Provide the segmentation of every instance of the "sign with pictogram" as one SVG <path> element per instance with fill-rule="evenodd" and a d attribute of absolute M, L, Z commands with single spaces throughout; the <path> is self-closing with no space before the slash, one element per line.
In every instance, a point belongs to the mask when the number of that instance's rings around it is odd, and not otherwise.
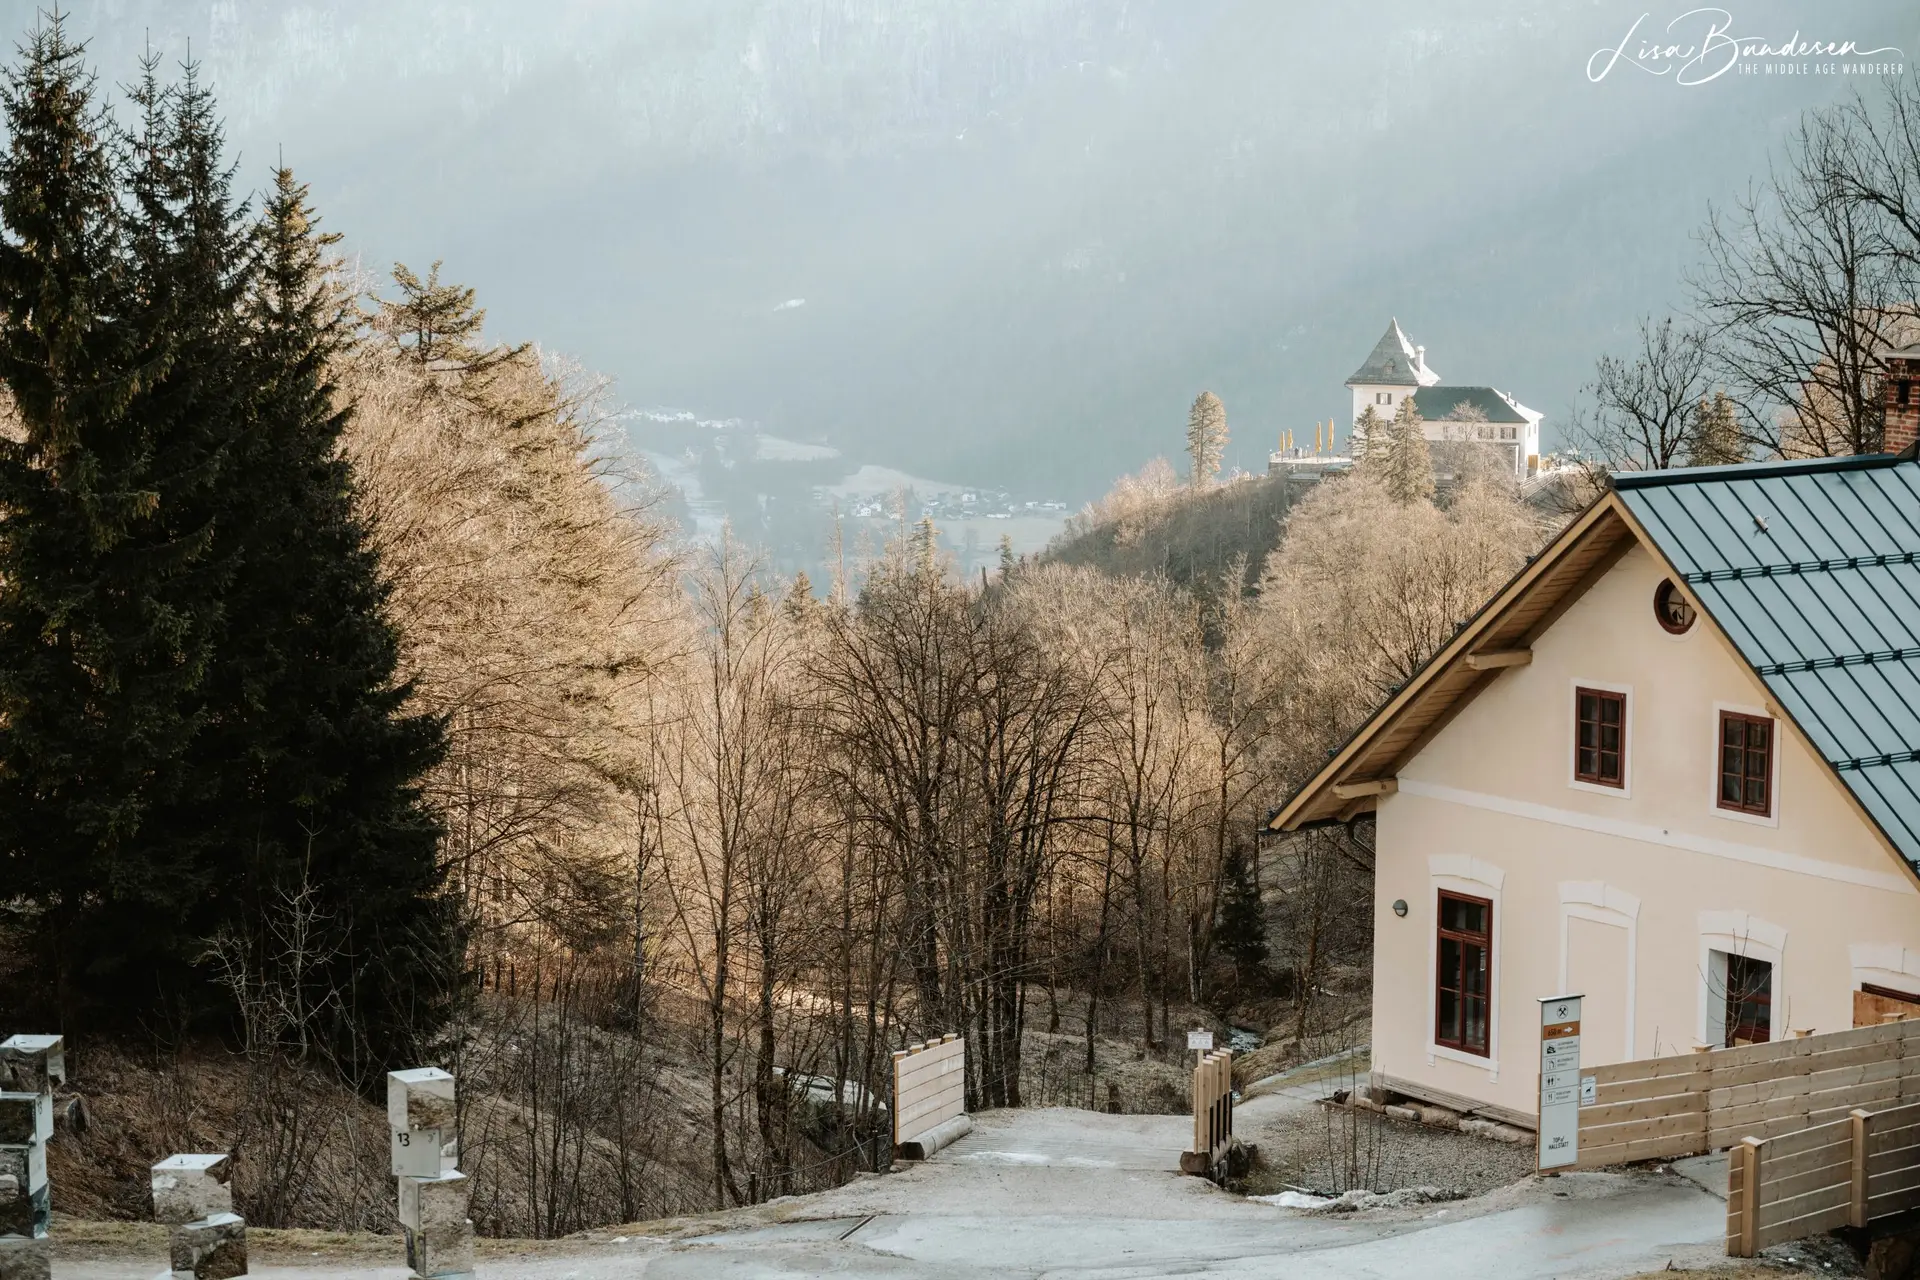
<path fill-rule="evenodd" d="M 1547 1170 L 1576 1164 L 1578 1141 L 1578 1110 L 1584 1100 L 1591 1104 L 1591 1077 L 1584 1082 L 1579 1075 L 1581 995 L 1564 995 L 1541 1000 L 1541 1041 L 1538 1169 Z"/>

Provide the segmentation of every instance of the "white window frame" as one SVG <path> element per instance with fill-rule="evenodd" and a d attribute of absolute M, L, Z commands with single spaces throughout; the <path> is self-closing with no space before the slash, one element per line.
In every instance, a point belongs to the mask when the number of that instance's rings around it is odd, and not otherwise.
<path fill-rule="evenodd" d="M 1559 885 L 1560 913 L 1560 950 L 1558 991 L 1571 994 L 1569 982 L 1570 921 L 1575 918 L 1624 929 L 1627 941 L 1624 1061 L 1635 1060 L 1635 1033 L 1637 1010 L 1637 921 L 1641 903 L 1639 898 L 1604 882 L 1562 881 Z"/>
<path fill-rule="evenodd" d="M 1789 1014 L 1784 957 L 1788 934 L 1785 928 L 1740 910 L 1708 910 L 1698 914 L 1698 1043 L 1719 1047 L 1725 1043 L 1724 1022 L 1725 982 L 1723 959 L 1716 972 L 1715 953 L 1765 961 L 1771 965 L 1772 989 L 1770 1009 L 1769 1039 L 1774 1042 L 1786 1038 Z M 1717 998 L 1714 987 L 1716 975 L 1720 983 Z"/>
<path fill-rule="evenodd" d="M 1635 753 L 1633 747 L 1633 686 L 1599 680 L 1574 677 L 1569 684 L 1568 719 L 1566 726 L 1568 786 L 1572 789 L 1624 799 L 1631 799 Z M 1622 784 L 1617 787 L 1580 780 L 1577 775 L 1578 749 L 1578 693 L 1583 688 L 1623 695 L 1622 755 L 1623 759 Z"/>
<path fill-rule="evenodd" d="M 1710 724 L 1711 751 L 1707 795 L 1708 812 L 1721 819 L 1772 828 L 1779 828 L 1781 806 L 1780 781 L 1783 746 L 1783 722 L 1771 709 L 1763 706 L 1717 701 L 1712 704 Z M 1772 725 L 1770 744 L 1769 813 L 1764 816 L 1721 807 L 1718 801 L 1721 744 L 1720 739 L 1722 711 L 1769 720 Z M 1697 616 L 1689 634 L 1701 627 Z"/>
<path fill-rule="evenodd" d="M 1433 915 L 1426 937 L 1428 968 L 1426 990 L 1426 1021 L 1423 1035 L 1429 1067 L 1441 1059 L 1487 1070 L 1489 1084 L 1499 1080 L 1499 1041 L 1502 950 L 1499 936 L 1505 919 L 1502 892 L 1505 870 L 1480 859 L 1462 855 L 1429 855 L 1428 909 Z M 1493 916 L 1489 933 L 1488 1052 L 1484 1057 L 1435 1043 L 1434 1035 L 1437 1019 L 1438 901 L 1441 890 L 1489 900 Z"/>

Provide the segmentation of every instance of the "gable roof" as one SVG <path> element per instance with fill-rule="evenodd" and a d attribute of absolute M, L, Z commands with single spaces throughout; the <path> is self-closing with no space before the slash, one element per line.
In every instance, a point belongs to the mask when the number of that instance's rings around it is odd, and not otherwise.
<path fill-rule="evenodd" d="M 1883 454 L 1806 464 L 1697 469 L 1693 474 L 1651 472 L 1616 479 L 1622 501 L 1680 577 L 1818 753 L 1907 860 L 1920 862 L 1920 463 Z"/>
<path fill-rule="evenodd" d="M 1416 363 L 1416 351 L 1394 318 L 1390 320 L 1389 327 L 1360 368 L 1346 380 L 1346 385 L 1428 386 L 1438 381 L 1438 376 L 1431 369 Z"/>
<path fill-rule="evenodd" d="M 1331 821 L 1342 821 L 1372 808 L 1379 783 L 1392 778 L 1479 690 L 1501 674 L 1499 669 L 1480 669 L 1470 660 L 1479 654 L 1528 648 L 1575 599 L 1633 545 L 1634 535 L 1615 496 L 1608 493 L 1570 523 L 1389 698 L 1268 821 L 1269 830 L 1281 831 Z"/>
<path fill-rule="evenodd" d="M 1415 392 L 1413 398 L 1416 409 L 1425 422 L 1438 422 L 1448 420 L 1463 409 L 1477 409 L 1488 423 L 1503 424 L 1527 424 L 1530 420 L 1509 398 L 1495 388 L 1482 386 L 1426 386 Z"/>
<path fill-rule="evenodd" d="M 1900 454 L 1621 474 L 1609 491 L 1572 522 L 1380 708 L 1269 821 L 1273 831 L 1338 820 L 1370 809 L 1389 778 L 1501 670 L 1474 661 L 1477 654 L 1526 648 L 1637 541 L 1662 558 L 1697 608 L 1725 637 L 1891 846 L 1910 863 L 1920 862 L 1920 465 L 1912 450 Z"/>

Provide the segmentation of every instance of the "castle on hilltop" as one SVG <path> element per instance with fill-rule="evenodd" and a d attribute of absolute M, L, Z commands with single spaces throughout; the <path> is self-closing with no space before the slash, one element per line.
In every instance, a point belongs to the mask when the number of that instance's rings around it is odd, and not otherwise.
<path fill-rule="evenodd" d="M 1344 383 L 1352 392 L 1352 421 L 1356 429 L 1365 410 L 1370 407 L 1383 423 L 1393 420 L 1403 401 L 1410 398 L 1424 423 L 1424 436 L 1431 442 L 1475 440 L 1497 450 L 1519 479 L 1527 477 L 1539 468 L 1541 415 L 1491 386 L 1448 385 L 1426 364 L 1424 347 L 1412 344 L 1394 318 L 1363 364 Z"/>

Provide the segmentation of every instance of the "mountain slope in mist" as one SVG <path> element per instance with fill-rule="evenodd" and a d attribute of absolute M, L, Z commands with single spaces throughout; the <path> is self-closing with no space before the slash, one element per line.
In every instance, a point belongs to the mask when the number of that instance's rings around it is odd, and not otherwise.
<path fill-rule="evenodd" d="M 1087 495 L 1152 454 L 1177 452 L 1186 404 L 1204 386 L 1223 395 L 1236 441 L 1227 461 L 1258 468 L 1275 433 L 1345 412 L 1343 380 L 1395 314 L 1450 381 L 1492 382 L 1549 415 L 1549 438 L 1595 358 L 1644 312 L 1671 305 L 1706 201 L 1737 196 L 1802 109 L 1855 88 L 1843 77 L 1731 77 L 1690 89 L 1626 68 L 1590 83 L 1588 55 L 1621 39 L 1641 8 L 1608 0 L 1558 0 L 1503 12 L 1466 0 L 1313 7 L 1260 0 L 717 0 L 711 3 L 233 4 L 228 0 L 113 0 L 72 12 L 107 75 L 127 79 L 143 44 L 201 57 L 222 99 L 250 183 L 282 152 L 370 264 L 447 259 L 446 274 L 477 285 L 502 336 L 535 337 L 615 376 L 628 402 L 738 418 L 912 472 Z M 1896 2 L 1768 3 L 1741 10 L 1741 28 L 1920 47 L 1920 21 Z M 17 30 L 34 20 L 29 3 L 5 6 Z"/>

